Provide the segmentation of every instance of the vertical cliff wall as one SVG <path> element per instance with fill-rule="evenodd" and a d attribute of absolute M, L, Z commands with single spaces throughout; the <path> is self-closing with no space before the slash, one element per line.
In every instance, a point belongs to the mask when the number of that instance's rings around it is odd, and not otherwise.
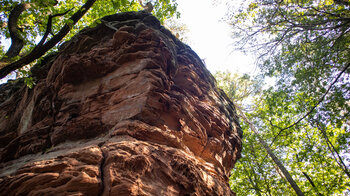
<path fill-rule="evenodd" d="M 0 195 L 180 195 L 233 195 L 228 184 L 228 177 L 235 162 L 240 156 L 242 135 L 233 106 L 224 93 L 216 88 L 214 79 L 194 52 L 178 40 L 151 15 L 145 12 L 129 12 L 103 17 L 102 23 L 93 28 L 84 29 L 70 41 L 62 45 L 59 52 L 48 56 L 32 70 L 37 83 L 33 89 L 29 89 L 19 81 L 13 81 L 0 87 Z"/>

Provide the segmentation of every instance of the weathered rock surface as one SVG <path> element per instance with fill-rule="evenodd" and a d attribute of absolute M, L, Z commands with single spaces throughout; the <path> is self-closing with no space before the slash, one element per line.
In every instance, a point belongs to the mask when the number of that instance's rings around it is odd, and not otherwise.
<path fill-rule="evenodd" d="M 0 195 L 175 195 L 234 195 L 228 184 L 228 177 L 235 162 L 240 156 L 242 135 L 233 106 L 223 92 L 217 89 L 213 78 L 199 58 L 190 48 L 179 41 L 150 14 L 143 12 L 131 12 L 104 17 L 101 24 L 94 28 L 85 29 L 68 42 L 61 46 L 60 52 L 47 57 L 33 70 L 37 85 L 31 90 L 19 81 L 0 86 Z"/>

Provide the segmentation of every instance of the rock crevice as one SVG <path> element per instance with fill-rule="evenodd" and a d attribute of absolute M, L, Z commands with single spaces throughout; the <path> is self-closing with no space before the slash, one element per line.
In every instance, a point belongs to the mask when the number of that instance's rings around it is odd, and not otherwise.
<path fill-rule="evenodd" d="M 100 143 L 98 145 L 102 153 L 102 157 L 99 169 L 99 174 L 101 183 L 99 192 L 98 196 L 102 196 L 104 192 L 105 188 L 105 179 L 104 174 L 105 176 L 104 172 L 105 160 L 106 159 L 105 154 L 102 149 L 101 147 L 103 146 L 104 142 Z"/>

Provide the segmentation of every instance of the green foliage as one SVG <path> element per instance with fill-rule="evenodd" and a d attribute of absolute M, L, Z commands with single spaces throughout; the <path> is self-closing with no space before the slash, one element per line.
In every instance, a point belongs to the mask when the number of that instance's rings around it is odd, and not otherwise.
<path fill-rule="evenodd" d="M 275 88 L 280 92 L 286 92 L 288 97 L 293 97 L 302 92 L 304 97 L 307 97 L 308 103 L 298 102 L 300 113 L 310 110 L 315 104 L 310 104 L 312 101 L 317 102 L 324 94 L 337 75 L 350 64 L 350 51 L 349 47 L 350 43 L 350 4 L 346 5 L 336 2 L 342 2 L 340 1 L 264 1 L 256 0 L 251 3 L 246 11 L 236 15 L 232 22 L 235 27 L 240 26 L 236 32 L 240 37 L 245 50 L 252 50 L 260 55 L 260 61 L 259 65 L 262 71 L 268 76 L 276 77 L 278 81 Z M 350 69 L 348 68 L 336 84 L 331 88 L 326 101 L 322 103 L 316 112 L 312 116 L 316 115 L 317 119 L 322 118 L 323 121 L 330 121 L 333 123 L 344 124 L 344 119 L 349 119 L 350 107 L 349 101 L 350 83 Z M 243 20 L 248 20 L 253 22 L 243 23 L 237 23 Z"/>
<path fill-rule="evenodd" d="M 327 145 L 326 141 L 318 127 L 312 127 L 309 122 L 305 121 L 283 133 L 273 144 L 274 153 L 278 156 L 287 168 L 302 190 L 308 195 L 316 195 L 320 193 L 324 195 L 341 194 L 349 187 L 350 181 L 343 172 Z M 266 141 L 271 143 L 280 130 L 278 126 L 283 127 L 287 124 L 291 124 L 300 114 L 298 109 L 294 107 L 296 99 L 300 101 L 305 100 L 302 93 L 295 97 L 291 98 L 286 95 L 285 92 L 276 92 L 271 88 L 264 90 L 252 91 L 241 99 L 236 99 L 232 89 L 240 94 L 240 92 L 246 92 L 246 85 L 254 84 L 254 81 L 244 80 L 237 74 L 225 73 L 221 72 L 215 74 L 218 86 L 222 88 L 234 102 L 241 104 L 248 100 L 252 102 L 249 109 L 246 114 L 262 132 L 260 132 L 261 137 Z M 243 144 L 242 158 L 237 162 L 230 178 L 230 187 L 239 195 L 295 195 L 293 189 L 289 186 L 282 173 L 270 159 L 267 154 L 258 141 L 254 133 L 250 131 L 249 126 L 242 121 L 241 123 L 244 135 Z M 335 128 L 330 125 L 325 130 L 328 136 L 335 148 L 338 152 L 346 152 L 349 147 L 346 139 L 350 137 L 350 133 L 343 128 Z M 315 187 L 312 186 L 306 177 L 305 174 L 314 181 Z"/>
<path fill-rule="evenodd" d="M 8 19 L 10 14 L 14 7 L 20 3 L 27 5 L 27 9 L 21 13 L 17 24 L 20 31 L 20 35 L 25 41 L 25 47 L 21 50 L 22 55 L 27 54 L 34 49 L 39 40 L 44 36 L 49 20 L 49 16 L 66 13 L 66 14 L 52 18 L 52 26 L 51 31 L 46 40 L 49 40 L 60 31 L 63 26 L 67 24 L 72 27 L 69 33 L 57 44 L 60 44 L 69 39 L 83 28 L 87 26 L 93 26 L 100 21 L 93 22 L 104 16 L 114 14 L 119 12 L 134 11 L 138 11 L 143 9 L 137 0 L 110 0 L 106 1 L 102 0 L 97 0 L 84 16 L 73 26 L 73 20 L 69 18 L 79 10 L 86 1 L 87 0 L 25 0 L 21 1 L 9 0 L 0 1 L 0 37 L 6 39 L 10 39 L 10 34 L 7 28 Z M 179 17 L 177 10 L 176 0 L 161 0 L 157 1 L 154 1 L 154 7 L 153 14 L 162 22 L 169 18 L 176 16 Z M 0 58 L 4 56 L 5 51 L 3 46 L 0 46 Z M 57 45 L 50 50 L 57 50 Z M 15 58 L 11 60 L 16 60 Z"/>
<path fill-rule="evenodd" d="M 29 44 L 35 45 L 38 36 L 43 36 L 45 31 L 49 15 L 52 15 L 67 12 L 65 11 L 70 10 L 66 15 L 53 18 L 52 33 L 55 34 L 59 31 L 64 24 L 70 24 L 69 18 L 86 2 L 81 0 L 66 0 L 62 1 L 50 0 L 25 0 L 20 3 L 29 3 L 30 8 L 23 12 L 20 17 L 18 24 L 22 31 L 24 37 L 25 37 Z M 121 12 L 142 10 L 143 9 L 136 0 L 113 0 L 107 1 L 98 0 L 94 4 L 79 22 L 74 26 L 74 30 L 65 38 L 68 39 L 84 27 L 89 25 L 99 18 L 104 16 Z M 172 18 L 175 14 L 178 18 L 179 14 L 176 10 L 178 6 L 174 0 L 161 0 L 156 2 L 154 12 L 155 16 L 162 21 L 167 18 Z M 20 2 L 16 1 L 10 0 L 0 1 L 0 35 L 6 38 L 10 38 L 7 28 L 7 20 L 11 10 Z"/>
<path fill-rule="evenodd" d="M 251 76 L 247 74 L 240 75 L 237 73 L 223 72 L 219 71 L 214 74 L 215 79 L 216 77 L 218 87 L 224 90 L 229 97 L 233 100 L 235 101 L 235 103 L 247 109 L 251 107 L 250 103 L 255 96 L 261 94 L 263 82 L 261 76 Z"/>
<path fill-rule="evenodd" d="M 23 78 L 24 78 L 24 82 L 29 89 L 30 87 L 30 89 L 34 87 L 35 83 L 36 84 L 34 80 L 31 76 L 31 72 L 26 70 L 29 70 L 27 69 L 18 69 L 18 73 L 17 71 L 18 77 Z"/>
<path fill-rule="evenodd" d="M 349 120 L 350 108 L 350 48 L 350 5 L 348 1 L 338 0 L 325 0 L 321 1 L 307 0 L 301 1 L 253 0 L 248 3 L 245 8 L 240 7 L 230 19 L 234 29 L 235 37 L 240 45 L 239 49 L 257 54 L 258 60 L 258 65 L 265 76 L 274 77 L 277 82 L 273 87 L 264 90 L 253 102 L 254 110 L 247 114 L 259 129 L 264 140 L 269 142 L 277 155 L 288 169 L 302 190 L 308 195 L 325 195 L 344 194 L 350 187 L 349 163 L 341 164 L 349 156 L 350 128 Z M 255 138 L 244 125 L 245 136 L 244 141 L 243 158 L 237 163 L 231 178 L 231 187 L 240 195 L 289 195 L 293 192 L 276 168 L 259 148 Z"/>

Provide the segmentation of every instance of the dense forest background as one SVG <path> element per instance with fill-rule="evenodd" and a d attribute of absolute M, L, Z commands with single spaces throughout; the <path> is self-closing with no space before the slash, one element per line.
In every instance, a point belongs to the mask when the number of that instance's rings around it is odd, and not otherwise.
<path fill-rule="evenodd" d="M 227 3 L 227 16 L 225 20 L 231 25 L 233 33 L 232 38 L 236 41 L 231 50 L 239 50 L 256 57 L 256 63 L 259 73 L 242 75 L 228 72 L 219 72 L 215 73 L 218 84 L 234 102 L 241 119 L 241 123 L 244 133 L 242 157 L 236 165 L 230 178 L 231 188 L 239 195 L 342 195 L 350 193 L 350 173 L 349 169 L 350 159 L 350 117 L 350 2 L 346 0 L 273 0 L 225 1 L 215 0 L 216 4 Z M 137 0 L 112 0 L 108 1 L 92 0 L 67 0 L 63 1 L 51 0 L 27 0 L 21 1 L 5 0 L 0 2 L 0 37 L 12 40 L 10 48 L 5 51 L 4 43 L 0 47 L 0 77 L 4 78 L 11 74 L 24 79 L 29 88 L 35 85 L 36 79 L 31 76 L 30 68 L 42 59 L 45 54 L 56 51 L 64 41 L 70 39 L 85 26 L 93 26 L 104 21 L 97 20 L 101 17 L 119 12 L 143 9 Z M 185 27 L 176 23 L 176 18 L 181 16 L 177 9 L 177 3 L 173 0 L 151 1 L 154 5 L 153 14 L 179 37 L 183 37 Z M 268 78 L 275 82 L 265 83 Z"/>

